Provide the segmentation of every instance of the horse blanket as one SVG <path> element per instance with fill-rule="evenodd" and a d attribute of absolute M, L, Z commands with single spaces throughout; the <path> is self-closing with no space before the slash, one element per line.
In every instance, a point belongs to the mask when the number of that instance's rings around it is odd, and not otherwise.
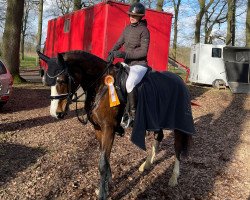
<path fill-rule="evenodd" d="M 145 139 L 145 135 L 146 131 L 156 131 L 162 129 L 169 129 L 171 130 L 176 129 L 184 132 L 187 134 L 193 134 L 195 131 L 194 127 L 194 123 L 192 115 L 191 106 L 190 94 L 183 80 L 177 75 L 173 73 L 169 72 L 160 72 L 150 71 L 143 79 L 139 85 L 137 86 L 138 90 L 138 101 L 136 115 L 132 133 L 131 138 L 132 142 L 139 147 L 144 150 L 146 150 Z"/>

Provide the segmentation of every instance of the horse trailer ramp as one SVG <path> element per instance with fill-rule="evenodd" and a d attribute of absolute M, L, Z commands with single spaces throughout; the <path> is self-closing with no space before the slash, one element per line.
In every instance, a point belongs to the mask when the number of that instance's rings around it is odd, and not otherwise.
<path fill-rule="evenodd" d="M 227 46 L 223 48 L 223 55 L 225 66 L 225 70 L 229 87 L 232 92 L 235 93 L 246 93 L 250 94 L 250 48 L 240 47 L 235 47 Z"/>

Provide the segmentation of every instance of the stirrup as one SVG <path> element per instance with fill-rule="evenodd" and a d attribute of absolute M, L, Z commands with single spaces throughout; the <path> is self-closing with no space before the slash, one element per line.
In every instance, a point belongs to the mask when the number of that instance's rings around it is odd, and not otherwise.
<path fill-rule="evenodd" d="M 121 120 L 121 126 L 126 129 L 126 128 L 131 127 L 133 127 L 133 123 L 134 121 L 133 117 L 126 113 L 127 114 L 124 114 Z"/>

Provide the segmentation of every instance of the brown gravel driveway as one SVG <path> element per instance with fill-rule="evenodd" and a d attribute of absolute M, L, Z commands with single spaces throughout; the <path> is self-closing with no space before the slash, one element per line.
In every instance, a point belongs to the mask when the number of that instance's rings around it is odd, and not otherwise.
<path fill-rule="evenodd" d="M 197 132 L 194 138 L 193 145 L 189 158 L 182 161 L 181 168 L 181 173 L 178 186 L 172 189 L 167 185 L 173 166 L 174 159 L 173 140 L 171 131 L 164 131 L 165 137 L 162 143 L 154 165 L 151 169 L 141 174 L 137 170 L 147 155 L 130 142 L 130 134 L 128 130 L 123 138 L 116 137 L 111 157 L 111 163 L 113 178 L 110 190 L 110 199 L 115 200 L 121 199 L 176 200 L 246 200 L 250 198 L 250 95 L 242 94 L 233 95 L 229 90 L 217 90 L 203 87 L 189 86 L 192 96 L 202 107 L 193 107 L 193 113 Z M 12 98 L 0 111 L 0 200 L 7 200 L 39 200 L 56 199 L 61 200 L 96 199 L 95 190 L 99 185 L 98 162 L 99 153 L 97 141 L 94 137 L 94 132 L 90 124 L 84 126 L 79 123 L 73 111 L 63 120 L 59 121 L 49 116 L 49 101 L 50 89 L 39 84 L 29 84 L 15 86 Z M 152 136 L 148 136 L 147 141 L 148 147 L 153 140 Z"/>

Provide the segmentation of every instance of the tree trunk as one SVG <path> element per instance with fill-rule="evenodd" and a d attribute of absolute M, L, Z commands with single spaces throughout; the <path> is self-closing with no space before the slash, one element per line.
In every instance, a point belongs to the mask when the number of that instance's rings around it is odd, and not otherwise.
<path fill-rule="evenodd" d="M 130 0 L 130 4 L 137 3 L 135 2 L 140 2 L 140 0 Z"/>
<path fill-rule="evenodd" d="M 21 48 L 20 46 L 21 59 L 24 60 L 24 48 L 26 33 L 28 20 L 30 8 L 30 2 L 28 1 L 24 1 L 24 12 L 22 21 L 21 36 L 21 43 L 20 41 Z"/>
<path fill-rule="evenodd" d="M 163 6 L 164 0 L 157 0 L 157 4 L 156 9 L 158 11 L 163 11 Z"/>
<path fill-rule="evenodd" d="M 20 46 L 20 38 L 21 34 L 22 22 L 24 6 L 24 0 L 8 0 L 7 6 L 6 19 L 4 31 L 3 36 L 3 59 L 6 65 L 10 71 L 13 77 L 15 82 L 19 82 L 21 79 L 19 72 L 20 62 L 19 54 Z"/>
<path fill-rule="evenodd" d="M 25 41 L 24 43 L 25 39 L 23 32 L 21 35 L 20 49 L 21 53 L 20 51 L 21 55 L 21 59 L 24 60 L 24 45 Z"/>
<path fill-rule="evenodd" d="M 204 0 L 199 0 L 200 7 L 200 11 L 199 12 L 196 16 L 195 31 L 195 43 L 200 43 L 201 27 L 201 25 L 202 19 L 206 11 L 207 11 L 214 1 L 215 0 L 210 0 L 208 4 L 206 5 L 205 6 L 206 1 Z"/>
<path fill-rule="evenodd" d="M 177 44 L 178 28 L 178 20 L 179 8 L 181 1 L 182 0 L 177 0 L 177 3 L 175 3 L 175 0 L 173 0 L 174 6 L 174 16 L 175 14 L 174 23 L 174 32 L 173 45 L 173 49 L 174 59 L 176 59 L 177 55 Z"/>
<path fill-rule="evenodd" d="M 246 25 L 246 47 L 250 47 L 250 0 L 248 0 L 247 9 Z"/>
<path fill-rule="evenodd" d="M 41 44 L 42 32 L 42 28 L 43 12 L 43 1 L 45 0 L 39 0 L 39 5 L 38 14 L 39 12 L 38 25 L 37 40 L 37 46 L 36 48 L 40 50 L 41 50 Z M 39 59 L 37 55 L 36 60 L 36 66 L 40 65 L 39 64 Z"/>
<path fill-rule="evenodd" d="M 74 8 L 73 9 L 74 11 L 79 10 L 82 8 L 81 0 L 74 0 Z"/>
<path fill-rule="evenodd" d="M 227 0 L 228 4 L 228 8 L 227 25 L 227 30 L 226 41 L 226 45 L 230 45 L 230 43 L 233 47 L 234 46 L 235 40 L 235 0 Z"/>
<path fill-rule="evenodd" d="M 223 14 L 225 13 L 224 11 L 227 4 L 227 2 L 222 2 L 221 4 L 218 0 L 211 8 L 209 12 L 205 12 L 204 28 L 205 42 L 203 43 L 208 44 L 212 44 L 213 40 L 213 39 L 221 37 L 220 36 L 220 35 L 212 34 L 213 29 L 214 25 L 218 24 L 219 26 L 222 22 L 223 24 L 226 20 L 227 15 Z"/>

